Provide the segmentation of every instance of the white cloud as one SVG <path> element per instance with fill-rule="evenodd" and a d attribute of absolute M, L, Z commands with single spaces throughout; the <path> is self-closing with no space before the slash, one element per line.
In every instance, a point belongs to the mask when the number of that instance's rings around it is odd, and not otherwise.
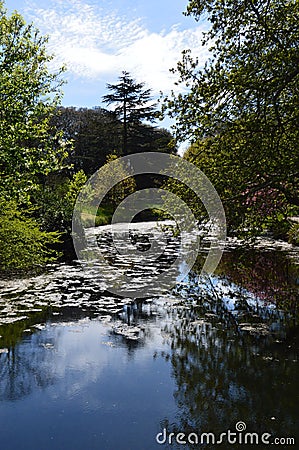
<path fill-rule="evenodd" d="M 201 46 L 201 30 L 197 29 L 188 31 L 179 31 L 174 29 L 169 32 L 164 34 L 151 33 L 147 32 L 145 36 L 135 41 L 126 49 L 122 53 L 123 58 L 128 61 L 134 72 L 140 79 L 144 80 L 150 84 L 153 90 L 157 92 L 161 91 L 166 92 L 175 87 L 173 83 L 178 77 L 170 73 L 169 69 L 175 67 L 177 63 L 181 58 L 181 53 L 183 49 L 189 48 L 193 49 L 193 53 L 200 57 L 203 62 L 206 58 L 206 52 Z"/>
<path fill-rule="evenodd" d="M 104 79 L 108 81 L 115 80 L 122 70 L 127 70 L 139 81 L 144 81 L 156 94 L 161 90 L 165 93 L 174 88 L 175 77 L 169 71 L 180 59 L 182 49 L 191 48 L 199 59 L 203 61 L 207 58 L 207 50 L 201 47 L 201 27 L 181 31 L 174 25 L 168 32 L 154 33 L 146 29 L 140 19 L 129 19 L 125 17 L 121 17 L 115 12 L 108 12 L 97 6 L 88 4 L 80 0 L 51 0 L 44 9 L 32 3 L 28 11 L 32 19 L 41 32 L 49 35 L 49 50 L 56 55 L 53 63 L 56 67 L 66 63 L 69 72 L 81 79 Z"/>

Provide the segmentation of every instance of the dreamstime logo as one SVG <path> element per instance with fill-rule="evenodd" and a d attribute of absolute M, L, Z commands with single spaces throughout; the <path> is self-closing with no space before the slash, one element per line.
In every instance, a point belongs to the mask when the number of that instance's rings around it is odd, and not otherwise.
<path fill-rule="evenodd" d="M 244 422 L 240 421 L 236 423 L 236 430 L 239 432 L 245 431 L 246 429 L 246 424 Z"/>
<path fill-rule="evenodd" d="M 115 209 L 109 231 L 112 237 L 114 259 L 107 256 L 105 249 L 99 245 L 99 232 L 95 230 L 97 212 L 105 197 L 115 190 L 121 192 L 121 183 L 126 183 L 130 177 L 146 174 L 159 175 L 173 183 L 179 183 L 180 187 L 176 192 L 182 189 L 192 193 L 192 198 L 203 205 L 209 216 L 210 246 L 201 273 L 213 273 L 221 258 L 226 237 L 226 224 L 223 206 L 215 189 L 207 177 L 194 165 L 180 157 L 163 153 L 149 152 L 131 155 L 113 160 L 102 167 L 88 180 L 79 195 L 74 208 L 72 226 L 72 235 L 77 256 L 87 270 L 98 270 L 104 279 L 108 291 L 123 296 L 143 298 L 159 291 L 173 287 L 187 275 L 196 261 L 200 248 L 201 237 L 199 231 L 198 224 L 190 207 L 180 196 L 165 189 L 152 188 L 139 190 L 126 196 Z M 165 263 L 165 255 L 169 254 L 169 230 L 158 226 L 147 235 L 147 244 L 140 248 L 132 238 L 132 231 L 136 225 L 132 223 L 133 218 L 140 212 L 151 208 L 163 210 L 172 217 L 178 231 L 179 241 L 175 259 L 173 255 Z M 139 269 L 137 284 L 133 281 L 134 267 L 149 268 L 143 275 Z"/>
<path fill-rule="evenodd" d="M 172 433 L 167 432 L 166 428 L 161 432 L 156 435 L 156 442 L 162 445 L 167 444 L 171 445 L 176 444 L 184 445 L 188 444 L 197 445 L 218 445 L 227 443 L 231 445 L 237 444 L 246 445 L 285 445 L 295 445 L 295 437 L 277 437 L 273 438 L 271 434 L 266 432 L 262 433 L 250 432 L 246 432 L 246 422 L 240 421 L 235 424 L 235 430 L 228 430 L 219 434 L 218 435 L 212 432 L 206 432 L 200 433 L 192 432 L 188 434 L 180 432 L 176 433 L 170 432 Z"/>

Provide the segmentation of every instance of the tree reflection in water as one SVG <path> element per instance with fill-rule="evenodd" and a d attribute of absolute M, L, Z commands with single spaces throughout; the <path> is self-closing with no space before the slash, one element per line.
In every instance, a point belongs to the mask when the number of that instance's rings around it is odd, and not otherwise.
<path fill-rule="evenodd" d="M 184 298 L 181 302 L 169 307 L 167 320 L 163 330 L 171 347 L 170 357 L 173 375 L 177 388 L 174 394 L 179 411 L 176 423 L 168 423 L 167 419 L 161 422 L 161 429 L 166 428 L 170 432 L 196 433 L 209 432 L 220 433 L 229 430 L 235 431 L 235 424 L 239 421 L 245 421 L 248 431 L 260 433 L 267 432 L 275 436 L 296 436 L 298 415 L 297 369 L 298 365 L 298 322 L 296 302 L 298 298 L 298 287 L 293 283 L 296 279 L 294 268 L 280 255 L 277 261 L 272 254 L 247 254 L 247 255 L 247 261 L 239 266 L 234 254 L 226 255 L 217 275 L 203 280 L 194 272 L 190 274 L 189 280 L 177 289 L 178 298 Z M 288 306 L 288 312 L 281 312 L 274 304 Z"/>
<path fill-rule="evenodd" d="M 7 353 L 0 354 L 0 387 L 1 401 L 13 401 L 29 395 L 37 389 L 43 389 L 51 385 L 55 384 L 57 378 L 52 369 L 53 365 L 53 356 L 52 352 L 48 351 L 39 332 L 21 345 L 17 345 L 8 349 Z"/>
<path fill-rule="evenodd" d="M 240 249 L 233 252 L 228 252 L 224 253 L 218 272 L 225 276 L 231 282 L 237 284 L 267 303 L 273 303 L 280 308 L 288 309 L 294 314 L 298 309 L 298 289 L 299 281 L 298 266 L 295 265 L 286 253 L 282 252 L 250 250 L 246 251 Z"/>

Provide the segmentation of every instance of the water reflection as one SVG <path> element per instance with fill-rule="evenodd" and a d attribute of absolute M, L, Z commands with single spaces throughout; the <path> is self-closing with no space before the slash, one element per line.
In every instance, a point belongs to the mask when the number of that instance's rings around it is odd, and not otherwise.
<path fill-rule="evenodd" d="M 235 427 L 236 422 L 245 421 L 249 431 L 270 433 L 274 436 L 295 436 L 297 432 L 298 408 L 297 374 L 298 370 L 298 266 L 283 252 L 243 251 L 237 250 L 225 253 L 216 274 L 211 277 L 199 277 L 202 261 L 176 289 L 163 295 L 158 293 L 145 300 L 116 297 L 105 290 L 105 283 L 82 269 L 77 264 L 52 266 L 46 274 L 25 280 L 3 281 L 0 300 L 0 416 L 2 427 L 1 445 L 7 450 L 19 448 L 42 449 L 70 449 L 133 450 L 161 448 L 155 441 L 156 434 L 165 427 L 170 432 L 224 432 Z"/>
<path fill-rule="evenodd" d="M 298 273 L 286 256 L 279 253 L 239 252 L 226 254 L 216 276 L 200 279 L 195 271 L 184 284 L 178 287 L 177 294 L 184 299 L 180 304 L 168 309 L 169 319 L 164 328 L 171 350 L 170 358 L 176 383 L 175 397 L 178 410 L 178 418 L 173 424 L 162 420 L 160 428 L 176 434 L 182 432 L 187 435 L 191 433 L 213 432 L 219 434 L 230 429 L 235 431 L 235 424 L 242 420 L 252 432 L 262 433 L 266 431 L 274 436 L 298 436 L 298 318 L 297 314 L 298 288 L 295 281 Z M 277 309 L 284 306 L 286 310 Z M 238 261 L 241 262 L 239 271 Z"/>
<path fill-rule="evenodd" d="M 226 252 L 223 256 L 220 268 L 218 270 L 228 281 L 243 287 L 260 299 L 269 303 L 273 303 L 280 308 L 288 309 L 294 312 L 298 309 L 298 286 L 299 282 L 298 265 L 293 264 L 287 253 L 275 251 L 260 251 L 251 249 L 246 251 L 240 249 L 233 252 Z"/>
<path fill-rule="evenodd" d="M 179 432 L 202 431 L 212 431 L 220 433 L 230 428 L 234 430 L 234 424 L 241 420 L 246 422 L 253 431 L 265 430 L 278 436 L 283 431 L 291 436 L 297 432 L 296 417 L 298 420 L 297 393 L 298 355 L 293 343 L 283 342 L 268 336 L 238 332 L 235 326 L 229 328 L 227 319 L 220 313 L 212 315 L 194 305 L 182 310 L 170 310 L 171 320 L 163 331 L 168 334 L 171 348 L 171 362 L 176 385 L 175 396 L 179 412 L 179 420 L 173 425 L 166 427 L 171 431 Z"/>
<path fill-rule="evenodd" d="M 109 326 L 98 320 L 85 318 L 75 322 L 48 323 L 45 327 L 27 338 L 17 345 L 12 353 L 0 355 L 2 374 L 0 385 L 0 394 L 1 446 L 7 450 L 19 448 L 42 449 L 101 449 L 105 450 L 126 449 L 138 449 L 144 441 L 144 448 L 149 450 L 155 446 L 154 439 L 157 432 L 157 423 L 160 417 L 174 417 L 173 388 L 170 373 L 170 366 L 160 358 L 153 358 L 154 349 L 163 349 L 163 338 L 159 332 L 160 324 L 155 320 L 149 318 L 148 327 L 141 340 L 133 341 L 113 332 Z"/>
<path fill-rule="evenodd" d="M 133 358 L 137 350 L 148 345 L 155 346 L 160 339 L 160 321 L 162 312 L 161 305 L 156 305 L 151 301 L 140 301 L 136 300 L 129 305 L 125 305 L 121 312 L 116 315 L 107 314 L 99 315 L 92 307 L 88 310 L 83 311 L 78 308 L 64 308 L 58 317 L 45 312 L 42 323 L 35 324 L 28 328 L 28 321 L 23 322 L 23 338 L 21 342 L 13 345 L 6 345 L 11 342 L 12 324 L 6 327 L 2 327 L 1 343 L 3 346 L 0 353 L 0 400 L 16 400 L 28 395 L 37 388 L 44 388 L 55 383 L 63 374 L 57 372 L 59 367 L 65 368 L 70 365 L 74 366 L 74 354 L 79 354 L 82 338 L 84 334 L 86 340 L 85 347 L 80 349 L 82 353 L 78 369 L 85 370 L 94 359 L 94 354 L 99 352 L 99 343 L 112 348 L 122 348 L 126 350 L 129 359 Z M 59 362 L 59 348 L 63 350 L 64 360 Z M 20 335 L 20 321 L 13 325 L 18 327 L 16 335 Z M 71 350 L 65 348 L 66 342 L 72 346 Z M 81 363 L 84 358 L 85 364 Z M 103 339 L 99 341 L 101 335 Z"/>
<path fill-rule="evenodd" d="M 29 340 L 25 340 L 22 346 L 11 347 L 4 353 L 0 354 L 0 393 L 1 401 L 14 401 L 28 395 L 33 391 L 40 388 L 42 389 L 54 384 L 56 380 L 55 376 L 49 368 L 52 366 L 51 355 L 50 353 L 45 361 L 44 357 L 45 349 L 39 339 L 40 335 L 38 333 Z"/>

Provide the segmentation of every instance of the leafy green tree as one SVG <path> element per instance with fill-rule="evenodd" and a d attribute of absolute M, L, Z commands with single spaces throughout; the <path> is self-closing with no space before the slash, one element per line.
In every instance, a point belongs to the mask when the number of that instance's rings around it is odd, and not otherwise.
<path fill-rule="evenodd" d="M 156 116 L 155 105 L 151 103 L 151 93 L 150 89 L 144 90 L 144 83 L 137 83 L 132 77 L 131 79 L 129 72 L 123 71 L 118 83 L 114 84 L 107 84 L 107 88 L 112 93 L 103 96 L 103 102 L 109 104 L 115 104 L 116 106 L 114 111 L 117 118 L 122 122 L 122 151 L 123 155 L 129 154 L 128 141 L 128 137 L 130 129 L 134 129 L 134 125 L 139 125 L 144 119 L 151 122 L 155 121 Z"/>
<path fill-rule="evenodd" d="M 173 136 L 167 129 L 155 127 L 151 125 L 147 124 L 140 123 L 135 125 L 128 137 L 128 142 L 131 153 L 148 152 L 155 152 L 176 153 L 177 149 L 173 143 Z"/>
<path fill-rule="evenodd" d="M 70 144 L 60 131 L 51 126 L 51 118 L 55 112 L 61 97 L 61 76 L 63 69 L 53 73 L 49 72 L 48 65 L 52 58 L 46 51 L 47 39 L 41 36 L 33 25 L 27 25 L 21 15 L 16 12 L 9 16 L 0 0 L 0 208 L 1 212 L 0 225 L 0 269 L 26 268 L 42 264 L 53 257 L 55 252 L 50 251 L 51 244 L 58 244 L 59 233 L 41 230 L 42 217 L 38 217 L 37 196 L 49 175 L 61 170 Z"/>
<path fill-rule="evenodd" d="M 188 87 L 187 92 L 167 98 L 164 107 L 177 121 L 176 131 L 178 139 L 190 139 L 194 144 L 185 157 L 196 163 L 209 177 L 219 192 L 226 206 L 229 222 L 232 228 L 248 226 L 253 229 L 260 229 L 272 223 L 283 220 L 299 206 L 298 188 L 299 184 L 299 154 L 298 150 L 299 134 L 299 91 L 298 87 L 299 73 L 299 3 L 295 0 L 263 0 L 259 2 L 235 0 L 218 1 L 214 0 L 188 2 L 187 15 L 194 15 L 196 20 L 207 18 L 211 25 L 203 37 L 203 44 L 209 46 L 210 57 L 201 68 L 198 59 L 192 57 L 190 51 L 184 51 L 182 60 L 177 67 L 179 82 Z M 254 203 L 254 199 L 263 196 L 265 201 L 273 196 L 272 211 L 264 214 Z"/>
<path fill-rule="evenodd" d="M 127 164 L 120 160 L 115 154 L 112 154 L 107 157 L 107 164 L 101 168 L 101 177 L 96 177 L 96 181 L 94 186 L 94 190 L 96 194 L 95 199 L 97 202 L 97 193 L 100 192 L 108 186 L 112 185 L 116 178 L 122 179 L 122 181 L 116 184 L 107 194 L 102 202 L 104 206 L 110 205 L 116 208 L 120 202 L 124 200 L 127 196 L 131 194 L 136 190 L 136 186 L 135 182 L 134 177 L 130 176 L 131 173 L 127 166 Z"/>
<path fill-rule="evenodd" d="M 105 225 L 110 223 L 114 212 L 117 206 L 128 196 L 136 190 L 136 184 L 133 176 L 131 176 L 132 171 L 126 162 L 122 161 L 115 153 L 107 156 L 106 164 L 101 167 L 99 172 L 95 173 L 81 192 L 79 202 L 76 206 L 74 221 L 78 218 L 84 222 L 85 226 L 92 226 Z M 99 206 L 99 198 L 103 199 Z M 116 179 L 122 180 L 115 184 Z M 80 227 L 79 222 L 77 227 Z"/>
<path fill-rule="evenodd" d="M 55 232 L 51 232 L 41 231 L 38 223 L 31 216 L 31 210 L 21 210 L 15 200 L 7 200 L 0 197 L 0 270 L 30 269 L 34 267 L 39 266 L 56 258 L 58 254 L 51 246 L 60 242 L 59 235 Z"/>
<path fill-rule="evenodd" d="M 91 109 L 87 108 L 63 107 L 59 107 L 56 114 L 53 118 L 52 121 L 58 129 L 62 131 L 65 136 L 73 142 L 73 147 L 69 153 L 67 161 L 71 167 L 70 172 L 75 173 L 82 169 L 86 175 L 91 175 L 106 162 L 107 156 L 122 146 L 119 137 L 121 130 L 121 123 L 117 119 L 113 113 L 102 108 L 96 107 Z"/>
<path fill-rule="evenodd" d="M 54 174 L 48 176 L 43 186 L 40 186 L 35 199 L 38 216 L 38 220 L 43 230 L 51 231 L 52 230 L 56 230 L 60 232 L 70 234 L 71 230 L 71 224 L 74 205 L 77 197 L 87 180 L 87 177 L 81 169 L 71 177 L 69 177 L 62 173 Z"/>
<path fill-rule="evenodd" d="M 61 74 L 63 69 L 53 74 L 48 71 L 48 64 L 53 58 L 46 53 L 47 38 L 42 37 L 33 25 L 27 25 L 22 17 L 16 12 L 9 16 L 0 0 L 0 173 L 1 177 L 0 186 L 2 192 L 8 197 L 14 197 L 25 203 L 30 202 L 30 198 L 39 182 L 40 177 L 61 168 L 66 152 L 67 142 L 63 139 L 63 135 L 50 128 L 50 120 L 61 97 Z"/>
<path fill-rule="evenodd" d="M 53 117 L 52 122 L 58 130 L 62 131 L 65 137 L 73 142 L 73 147 L 70 151 L 67 161 L 71 166 L 69 173 L 75 173 L 82 169 L 86 175 L 91 175 L 105 163 L 108 155 L 116 153 L 120 154 L 122 143 L 121 135 L 122 131 L 122 124 L 120 120 L 116 118 L 114 113 L 100 107 L 89 108 L 59 107 L 55 116 Z M 135 153 L 146 151 L 175 152 L 176 148 L 172 145 L 173 136 L 168 130 L 155 127 L 151 125 L 142 123 L 137 123 L 130 130 L 127 141 L 130 152 Z"/>

